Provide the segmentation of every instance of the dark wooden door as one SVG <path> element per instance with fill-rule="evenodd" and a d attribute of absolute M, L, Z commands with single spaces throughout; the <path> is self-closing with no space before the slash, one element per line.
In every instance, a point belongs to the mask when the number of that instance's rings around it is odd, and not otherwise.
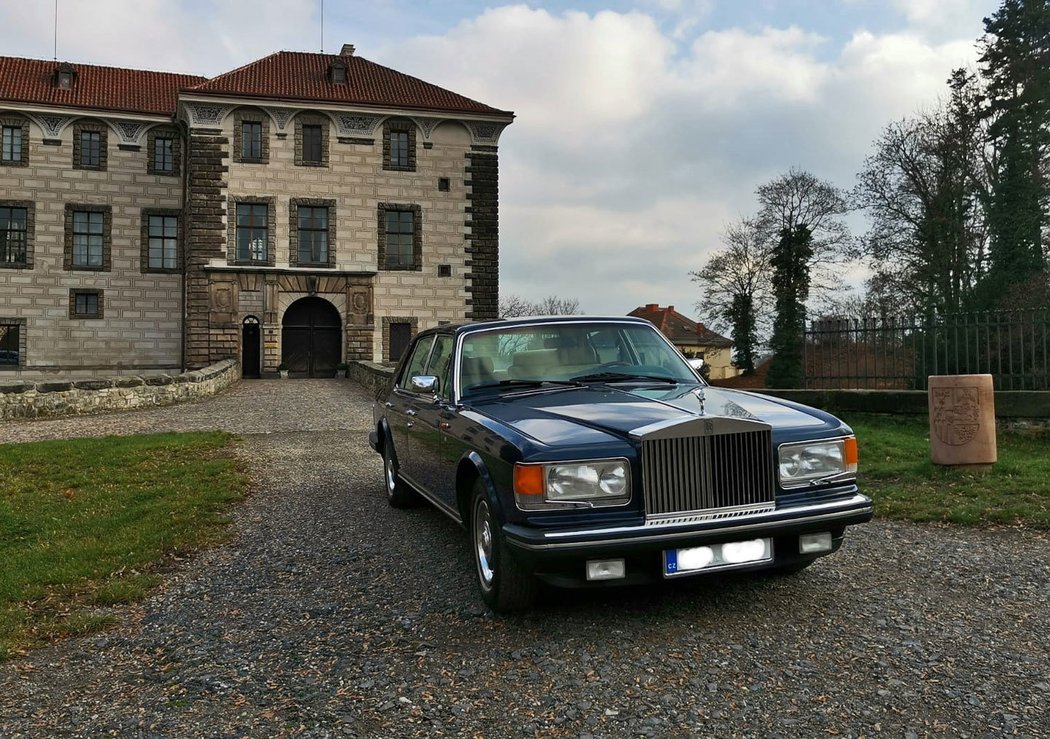
<path fill-rule="evenodd" d="M 246 378 L 259 378 L 261 373 L 260 358 L 261 336 L 259 320 L 254 316 L 249 316 L 244 319 L 242 326 L 242 356 L 241 360 L 242 370 L 242 376 Z"/>
<path fill-rule="evenodd" d="M 315 297 L 306 297 L 295 302 L 286 310 L 282 325 L 282 361 L 287 367 L 291 376 L 302 377 L 334 377 L 341 358 L 342 334 L 341 318 L 332 304 L 325 300 Z"/>

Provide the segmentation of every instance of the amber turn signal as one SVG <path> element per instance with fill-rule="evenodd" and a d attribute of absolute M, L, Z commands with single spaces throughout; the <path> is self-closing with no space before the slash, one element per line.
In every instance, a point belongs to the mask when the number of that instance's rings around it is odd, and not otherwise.
<path fill-rule="evenodd" d="M 542 465 L 526 465 L 516 464 L 514 468 L 514 480 L 513 478 L 514 491 L 516 495 L 545 495 L 544 468 Z"/>

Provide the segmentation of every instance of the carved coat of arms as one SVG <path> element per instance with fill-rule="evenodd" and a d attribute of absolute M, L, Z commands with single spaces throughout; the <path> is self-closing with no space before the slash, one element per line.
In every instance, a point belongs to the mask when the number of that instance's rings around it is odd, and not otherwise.
<path fill-rule="evenodd" d="M 959 386 L 933 389 L 933 421 L 932 426 L 937 437 L 944 443 L 951 446 L 963 446 L 974 439 L 980 427 L 980 394 L 978 386 Z"/>

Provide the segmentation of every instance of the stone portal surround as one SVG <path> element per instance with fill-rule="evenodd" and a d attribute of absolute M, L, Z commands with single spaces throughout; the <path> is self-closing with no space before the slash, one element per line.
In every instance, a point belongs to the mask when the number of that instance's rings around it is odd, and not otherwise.
<path fill-rule="evenodd" d="M 67 381 L 30 381 L 0 382 L 0 420 L 76 415 L 165 405 L 216 394 L 240 379 L 240 368 L 236 360 L 224 360 L 203 369 L 175 375 L 164 374 L 146 377 L 129 376 Z M 4 436 L 0 427 L 0 442 Z"/>

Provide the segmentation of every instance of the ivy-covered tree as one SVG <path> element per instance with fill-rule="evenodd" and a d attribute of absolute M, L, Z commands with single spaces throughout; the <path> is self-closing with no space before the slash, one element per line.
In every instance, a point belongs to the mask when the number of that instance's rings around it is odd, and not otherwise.
<path fill-rule="evenodd" d="M 995 307 L 1012 286 L 1035 280 L 1047 269 L 1047 231 L 1050 226 L 1050 35 L 1050 0 L 1004 0 L 995 14 L 984 20 L 985 34 L 981 40 L 981 71 L 986 82 L 990 137 L 996 143 L 999 153 L 999 166 L 988 203 L 988 220 L 991 237 L 990 250 L 990 269 L 980 288 L 980 299 L 984 307 Z"/>
<path fill-rule="evenodd" d="M 772 280 L 776 310 L 771 345 L 773 355 L 766 381 L 767 386 L 775 388 L 792 388 L 801 386 L 804 378 L 803 357 L 803 335 L 806 317 L 805 304 L 809 296 L 810 284 L 809 264 L 813 257 L 813 244 L 812 231 L 807 225 L 799 224 L 791 228 L 783 228 L 772 258 L 773 274 Z"/>

